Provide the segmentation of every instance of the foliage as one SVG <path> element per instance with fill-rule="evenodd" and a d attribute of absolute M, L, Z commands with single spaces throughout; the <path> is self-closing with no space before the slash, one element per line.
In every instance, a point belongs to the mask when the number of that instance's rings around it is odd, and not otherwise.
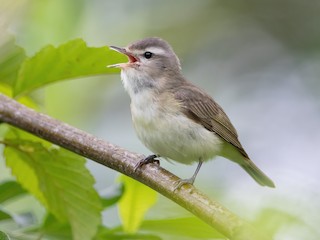
<path fill-rule="evenodd" d="M 117 69 L 107 68 L 106 66 L 113 62 L 124 61 L 123 56 L 120 55 L 111 50 L 107 47 L 102 47 L 98 48 L 88 47 L 84 41 L 80 39 L 76 39 L 63 44 L 56 48 L 51 45 L 45 47 L 32 57 L 25 60 L 21 66 L 16 80 L 14 86 L 14 95 L 16 95 L 29 91 L 46 84 L 68 79 L 111 73 L 118 71 Z"/>
<path fill-rule="evenodd" d="M 94 187 L 94 178 L 85 166 L 86 162 L 84 158 L 20 130 L 0 123 L 0 144 L 3 148 L 3 155 L 7 166 L 11 171 L 12 176 L 4 181 L 0 182 L 0 240 L 15 239 L 56 239 L 63 240 L 73 239 L 77 240 L 132 239 L 227 239 L 195 217 L 187 217 L 159 219 L 146 219 L 145 214 L 155 203 L 157 199 L 156 192 L 128 177 L 120 176 L 120 183 L 114 184 L 118 188 L 107 196 L 98 193 Z M 106 47 L 89 47 L 82 39 L 76 39 L 55 47 L 51 45 L 44 47 L 31 57 L 27 57 L 23 48 L 15 44 L 15 40 L 11 39 L 0 47 L 0 92 L 9 96 L 15 96 L 21 103 L 38 110 L 40 105 L 33 99 L 31 92 L 48 84 L 73 78 L 79 78 L 113 73 L 118 70 L 104 67 L 109 64 L 125 61 L 124 57 L 110 50 Z M 268 209 L 261 212 L 256 221 L 259 226 L 267 226 L 261 230 L 267 230 L 274 235 L 286 222 L 298 223 L 298 219 L 283 212 Z M 102 211 L 117 206 L 122 225 L 109 227 L 101 222 Z M 31 196 L 33 203 L 37 200 L 46 209 L 40 218 L 31 208 L 25 208 L 22 212 L 9 207 L 20 201 L 25 202 Z M 265 220 L 272 218 L 276 224 L 269 225 Z"/>
<path fill-rule="evenodd" d="M 10 240 L 10 237 L 5 233 L 1 231 L 0 232 L 0 240 Z"/>
<path fill-rule="evenodd" d="M 90 239 L 95 233 L 97 227 L 100 223 L 101 202 L 96 192 L 93 187 L 94 181 L 91 175 L 85 167 L 85 159 L 66 150 L 51 146 L 47 147 L 39 142 L 32 141 L 22 138 L 16 133 L 13 138 L 6 137 L 3 142 L 6 146 L 4 153 L 7 166 L 11 168 L 12 172 L 23 187 L 39 199 L 39 200 L 55 217 L 61 221 L 68 221 L 71 226 L 74 238 L 77 239 Z M 8 134 L 13 135 L 9 130 Z"/>
<path fill-rule="evenodd" d="M 9 239 L 9 235 L 12 239 L 26 238 L 33 236 L 46 236 L 52 239 L 91 239 L 105 228 L 101 226 L 101 213 L 104 207 L 111 207 L 119 201 L 124 192 L 124 188 L 117 194 L 107 197 L 99 196 L 94 187 L 94 179 L 85 166 L 85 159 L 79 156 L 20 130 L 2 124 L 1 138 L 0 142 L 4 147 L 3 155 L 7 164 L 16 180 L 5 181 L 0 184 L 0 206 L 4 206 L 0 210 L 0 225 L 5 227 L 8 221 L 16 225 L 16 229 L 9 228 L 7 233 L 1 232 L 2 239 Z M 0 59 L 0 92 L 10 96 L 19 95 L 18 100 L 30 107 L 37 108 L 37 104 L 26 94 L 35 89 L 54 82 L 74 78 L 112 73 L 118 70 L 106 68 L 108 64 L 120 61 L 125 61 L 124 57 L 104 47 L 96 48 L 88 47 L 84 41 L 80 39 L 70 41 L 57 47 L 46 46 L 33 56 L 27 57 L 23 49 L 15 44 L 12 38 L 2 46 L 1 52 L 5 52 Z M 37 222 L 31 220 L 19 227 L 19 219 L 15 215 L 22 216 L 26 214 L 5 210 L 8 203 L 24 198 L 31 193 L 46 209 L 47 215 L 44 219 Z M 123 185 L 129 190 L 134 180 L 126 180 Z M 151 206 L 140 200 L 140 206 L 145 205 L 145 211 Z M 142 222 L 143 214 L 136 221 L 137 226 Z M 153 192 L 152 196 L 155 202 L 156 196 Z M 131 214 L 136 206 L 132 205 Z M 141 197 L 149 192 L 141 193 Z M 33 215 L 31 210 L 27 214 Z"/>
<path fill-rule="evenodd" d="M 214 237 L 218 234 L 208 226 L 196 219 L 144 220 L 145 213 L 155 204 L 157 197 L 156 192 L 128 177 L 120 176 L 117 190 L 107 196 L 99 195 L 94 187 L 94 179 L 85 166 L 85 159 L 75 154 L 13 127 L 1 124 L 0 144 L 4 146 L 3 155 L 7 166 L 16 180 L 7 180 L 0 183 L 0 229 L 4 230 L 0 235 L 1 239 L 72 239 L 79 240 L 96 239 L 162 239 L 176 231 L 176 239 L 183 239 L 187 236 L 197 238 Z M 7 53 L 0 58 L 0 92 L 9 96 L 15 96 L 20 102 L 38 110 L 39 106 L 29 94 L 36 89 L 55 82 L 75 78 L 114 73 L 117 69 L 105 68 L 108 64 L 125 61 L 124 57 L 110 50 L 106 47 L 88 47 L 82 39 L 75 39 L 56 47 L 50 45 L 43 48 L 33 56 L 27 57 L 24 50 L 11 40 L 4 45 Z M 34 196 L 46 210 L 45 215 L 40 219 L 35 220 L 36 216 L 32 209 L 27 209 L 22 212 L 12 210 L 8 206 L 18 201 L 23 201 L 30 195 Z M 123 225 L 110 228 L 101 224 L 101 214 L 103 210 L 114 207 L 116 204 L 119 209 L 119 214 Z M 192 228 L 188 231 L 177 228 L 181 224 L 194 226 L 202 230 L 198 233 Z"/>
<path fill-rule="evenodd" d="M 128 177 L 121 175 L 120 181 L 126 186 L 126 190 L 123 195 L 119 202 L 120 212 L 120 216 L 122 220 L 123 224 L 123 228 L 125 232 L 131 233 L 135 233 L 138 229 L 141 223 L 146 212 L 149 208 L 155 204 L 157 195 L 155 191 L 136 181 L 134 181 Z"/>

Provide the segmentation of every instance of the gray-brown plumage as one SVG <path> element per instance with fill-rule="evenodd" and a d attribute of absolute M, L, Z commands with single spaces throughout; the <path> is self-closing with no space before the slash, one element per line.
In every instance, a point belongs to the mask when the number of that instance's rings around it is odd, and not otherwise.
<path fill-rule="evenodd" d="M 193 184 L 202 163 L 218 155 L 225 157 L 237 163 L 245 170 L 262 186 L 274 187 L 274 183 L 252 162 L 239 141 L 236 130 L 223 110 L 208 94 L 185 79 L 181 72 L 180 61 L 168 43 L 160 38 L 147 38 L 130 44 L 127 48 L 110 47 L 128 56 L 130 62 L 111 65 L 121 68 L 121 78 L 125 88 L 131 97 L 131 110 L 134 127 L 139 138 L 155 155 L 187 164 L 197 161 L 199 162 L 197 169 L 191 179 L 180 180 L 178 187 L 186 183 Z M 150 157 L 137 165 L 138 167 L 154 157 Z"/>
<path fill-rule="evenodd" d="M 266 176 L 250 159 L 238 139 L 238 135 L 236 130 L 230 121 L 228 117 L 221 107 L 207 94 L 202 90 L 195 86 L 190 84 L 186 85 L 183 85 L 174 90 L 175 92 L 175 97 L 182 105 L 183 111 L 185 115 L 194 121 L 200 124 L 208 130 L 213 132 L 219 135 L 223 139 L 227 142 L 233 145 L 243 156 L 245 160 L 244 162 L 238 162 L 242 168 L 248 172 L 260 185 L 264 186 L 275 187 L 273 181 Z M 236 160 L 230 159 L 234 161 Z"/>

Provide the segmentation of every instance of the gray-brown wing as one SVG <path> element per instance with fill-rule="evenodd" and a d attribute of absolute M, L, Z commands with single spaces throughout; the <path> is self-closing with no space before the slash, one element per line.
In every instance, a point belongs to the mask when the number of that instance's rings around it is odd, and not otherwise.
<path fill-rule="evenodd" d="M 188 86 L 180 87 L 174 94 L 175 98 L 180 102 L 185 114 L 191 119 L 203 125 L 207 129 L 214 132 L 226 141 L 237 147 L 242 154 L 246 157 L 248 157 L 241 144 L 238 139 L 238 136 L 236 130 L 223 110 L 210 96 L 200 89 L 192 85 L 186 85 Z"/>

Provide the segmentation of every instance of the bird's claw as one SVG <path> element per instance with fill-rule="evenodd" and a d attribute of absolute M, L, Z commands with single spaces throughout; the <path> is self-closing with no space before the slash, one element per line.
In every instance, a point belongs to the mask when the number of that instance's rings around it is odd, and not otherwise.
<path fill-rule="evenodd" d="M 194 178 L 190 178 L 186 179 L 181 179 L 177 180 L 177 182 L 175 184 L 174 191 L 176 191 L 176 190 L 181 188 L 183 185 L 188 184 L 193 185 L 194 181 Z"/>
<path fill-rule="evenodd" d="M 160 165 L 160 161 L 157 159 L 155 159 L 159 156 L 155 155 L 149 155 L 149 156 L 141 160 L 135 165 L 134 170 L 135 171 L 142 166 L 146 164 L 153 163 L 158 163 L 156 164 Z"/>

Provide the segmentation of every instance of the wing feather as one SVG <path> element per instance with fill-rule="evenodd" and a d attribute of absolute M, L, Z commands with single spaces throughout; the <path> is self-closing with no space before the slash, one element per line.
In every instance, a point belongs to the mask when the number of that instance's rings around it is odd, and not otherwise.
<path fill-rule="evenodd" d="M 179 101 L 184 111 L 183 111 L 186 116 L 202 125 L 210 131 L 214 132 L 226 141 L 230 143 L 234 146 L 240 151 L 242 155 L 248 158 L 248 156 L 238 139 L 238 136 L 236 130 L 230 121 L 228 117 L 221 107 L 207 94 L 202 90 L 190 84 L 190 85 L 180 87 L 176 90 L 174 94 L 175 98 Z"/>

